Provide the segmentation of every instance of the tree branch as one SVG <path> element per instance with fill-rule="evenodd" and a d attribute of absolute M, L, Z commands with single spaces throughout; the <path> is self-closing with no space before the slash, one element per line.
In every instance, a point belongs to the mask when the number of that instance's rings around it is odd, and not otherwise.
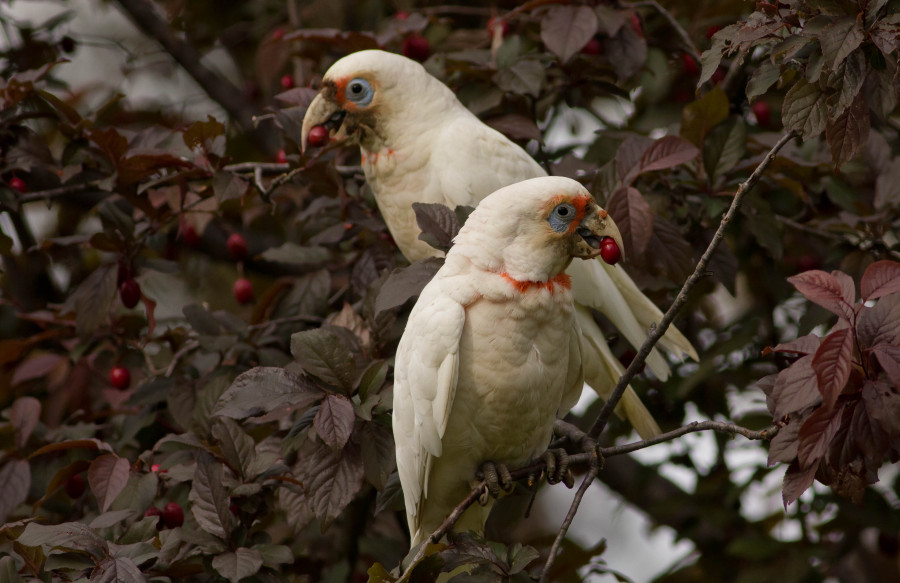
<path fill-rule="evenodd" d="M 686 50 L 695 60 L 699 65 L 701 56 L 699 51 L 684 28 L 680 24 L 669 11 L 668 11 L 655 0 L 644 0 L 632 3 L 623 3 L 623 6 L 633 8 L 644 6 L 648 6 L 653 8 L 664 18 L 679 37 Z"/>
<path fill-rule="evenodd" d="M 587 435 L 595 439 L 600 435 L 615 407 L 621 398 L 627 386 L 643 365 L 650 352 L 674 320 L 677 314 L 686 302 L 689 294 L 693 288 L 705 274 L 707 264 L 724 237 L 725 231 L 734 218 L 744 197 L 756 184 L 779 150 L 797 134 L 790 132 L 781 137 L 745 182 L 738 187 L 731 204 L 722 219 L 710 243 L 698 262 L 694 271 L 682 287 L 672 304 L 660 322 L 652 328 L 638 353 L 619 380 Z"/>

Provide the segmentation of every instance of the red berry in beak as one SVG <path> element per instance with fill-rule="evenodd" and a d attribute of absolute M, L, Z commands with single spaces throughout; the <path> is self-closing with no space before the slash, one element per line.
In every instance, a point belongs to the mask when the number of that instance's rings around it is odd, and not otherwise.
<path fill-rule="evenodd" d="M 325 146 L 329 141 L 329 132 L 322 124 L 312 127 L 307 137 L 307 142 L 310 146 L 317 147 Z"/>
<path fill-rule="evenodd" d="M 604 237 L 601 242 L 600 247 L 600 256 L 605 262 L 611 265 L 618 263 L 621 259 L 621 251 L 616 241 L 611 237 Z"/>

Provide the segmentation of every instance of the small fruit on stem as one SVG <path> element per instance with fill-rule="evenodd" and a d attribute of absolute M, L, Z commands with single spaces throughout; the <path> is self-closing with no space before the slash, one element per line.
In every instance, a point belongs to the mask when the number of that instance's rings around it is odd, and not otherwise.
<path fill-rule="evenodd" d="M 611 237 L 605 237 L 601 240 L 600 247 L 600 256 L 608 264 L 613 265 L 620 261 L 621 257 L 621 251 L 615 240 Z"/>
<path fill-rule="evenodd" d="M 182 508 L 177 502 L 169 502 L 162 508 L 162 518 L 167 528 L 174 528 L 182 526 L 184 521 L 184 516 Z"/>
<path fill-rule="evenodd" d="M 247 278 L 240 278 L 234 282 L 233 293 L 236 300 L 241 304 L 246 304 L 250 302 L 254 299 L 254 292 L 252 284 Z"/>
<path fill-rule="evenodd" d="M 128 278 L 122 282 L 119 289 L 120 298 L 124 306 L 130 309 L 135 307 L 139 303 L 141 296 L 141 290 L 139 284 L 133 279 Z"/>
<path fill-rule="evenodd" d="M 126 390 L 130 385 L 131 379 L 129 370 L 122 366 L 115 366 L 110 370 L 109 377 L 110 382 L 113 387 L 119 390 Z"/>
<path fill-rule="evenodd" d="M 157 522 L 156 526 L 157 530 L 161 530 L 165 527 L 163 516 L 163 512 L 158 508 L 154 506 L 150 506 L 145 513 L 144 517 L 149 517 L 153 516 L 157 517 Z"/>
<path fill-rule="evenodd" d="M 426 61 L 430 54 L 430 46 L 428 40 L 420 34 L 414 33 L 405 38 L 402 47 L 402 54 L 407 57 L 420 62 Z"/>
<path fill-rule="evenodd" d="M 294 88 L 295 84 L 293 76 L 289 74 L 286 74 L 281 77 L 280 82 L 281 87 L 286 90 Z"/>
<path fill-rule="evenodd" d="M 73 474 L 66 482 L 65 487 L 65 491 L 68 496 L 73 499 L 79 498 L 86 492 L 86 484 L 82 474 Z"/>
<path fill-rule="evenodd" d="M 14 177 L 9 180 L 9 186 L 13 189 L 21 193 L 27 193 L 27 188 L 25 183 L 20 177 Z"/>
<path fill-rule="evenodd" d="M 248 251 L 246 240 L 240 233 L 233 233 L 228 238 L 226 244 L 229 252 L 234 260 L 239 261 L 246 258 Z"/>

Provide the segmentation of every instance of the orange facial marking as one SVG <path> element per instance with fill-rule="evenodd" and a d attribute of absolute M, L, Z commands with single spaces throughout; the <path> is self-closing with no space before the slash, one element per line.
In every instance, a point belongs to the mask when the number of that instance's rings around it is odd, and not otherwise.
<path fill-rule="evenodd" d="M 574 197 L 570 197 L 566 195 L 559 195 L 552 198 L 545 206 L 544 211 L 548 213 L 559 204 L 564 203 L 569 203 L 575 207 L 576 214 L 574 218 L 568 225 L 567 233 L 571 233 L 575 231 L 586 215 L 588 205 L 592 202 L 592 198 L 588 195 L 579 195 Z"/>
<path fill-rule="evenodd" d="M 555 293 L 555 286 L 559 286 L 563 289 L 567 290 L 571 289 L 571 279 L 567 274 L 562 273 L 547 281 L 524 281 L 515 279 L 505 272 L 499 274 L 520 292 L 524 294 L 533 289 L 538 290 L 545 289 L 551 293 Z"/>

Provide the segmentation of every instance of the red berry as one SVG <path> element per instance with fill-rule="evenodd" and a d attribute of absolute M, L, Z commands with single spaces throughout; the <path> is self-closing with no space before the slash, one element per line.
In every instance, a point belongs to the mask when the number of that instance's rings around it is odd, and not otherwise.
<path fill-rule="evenodd" d="M 708 27 L 706 31 L 706 35 L 707 39 L 712 39 L 712 38 L 718 31 L 722 29 L 722 26 L 718 25 L 713 25 Z"/>
<path fill-rule="evenodd" d="M 272 40 L 279 40 L 284 37 L 285 32 L 286 31 L 282 28 L 278 28 L 273 31 L 271 36 Z"/>
<path fill-rule="evenodd" d="M 582 53 L 588 55 L 596 55 L 600 54 L 601 46 L 600 42 L 595 38 L 591 38 L 585 45 L 581 50 Z"/>
<path fill-rule="evenodd" d="M 229 253 L 231 254 L 232 258 L 238 261 L 242 260 L 247 257 L 248 250 L 246 241 L 242 235 L 238 233 L 234 233 L 229 236 L 226 243 Z"/>
<path fill-rule="evenodd" d="M 421 62 L 425 61 L 430 55 L 430 46 L 428 40 L 420 34 L 414 33 L 405 38 L 402 47 L 402 54 L 407 57 Z"/>
<path fill-rule="evenodd" d="M 158 508 L 154 506 L 150 506 L 145 513 L 144 517 L 149 517 L 153 516 L 158 517 L 156 526 L 157 530 L 162 530 L 164 527 L 163 511 Z"/>
<path fill-rule="evenodd" d="M 491 17 L 488 21 L 487 25 L 487 29 L 493 39 L 495 27 L 500 27 L 502 31 L 501 38 L 505 38 L 509 33 L 509 24 L 505 19 L 501 19 L 496 17 Z"/>
<path fill-rule="evenodd" d="M 254 292 L 252 284 L 247 278 L 240 278 L 234 282 L 233 293 L 236 300 L 241 304 L 246 304 L 250 302 L 254 299 Z"/>
<path fill-rule="evenodd" d="M 150 471 L 155 473 L 159 472 L 160 468 L 160 464 L 152 464 L 150 467 Z"/>
<path fill-rule="evenodd" d="M 165 526 L 169 528 L 174 528 L 182 526 L 184 521 L 184 515 L 181 506 L 175 502 L 169 502 L 162 508 L 162 518 L 165 523 Z"/>
<path fill-rule="evenodd" d="M 310 131 L 307 137 L 307 142 L 310 146 L 317 147 L 321 147 L 327 144 L 330 138 L 327 128 L 321 125 L 317 125 L 310 129 Z"/>
<path fill-rule="evenodd" d="M 289 74 L 284 74 L 280 80 L 280 84 L 283 89 L 292 89 L 295 85 L 293 76 Z"/>
<path fill-rule="evenodd" d="M 126 390 L 130 385 L 131 379 L 129 370 L 122 366 L 115 366 L 110 370 L 109 377 L 110 382 L 113 387 L 119 390 Z"/>
<path fill-rule="evenodd" d="M 621 257 L 621 251 L 616 241 L 611 237 L 605 237 L 601 240 L 600 247 L 600 256 L 608 264 L 613 265 L 620 261 Z"/>
<path fill-rule="evenodd" d="M 276 157 L 276 162 L 279 163 L 283 164 L 288 162 L 287 154 L 286 153 L 284 149 L 281 149 L 277 152 Z"/>
<path fill-rule="evenodd" d="M 682 63 L 683 71 L 687 74 L 692 76 L 696 76 L 700 73 L 700 69 L 698 65 L 696 60 L 690 54 L 686 53 L 682 53 Z"/>
<path fill-rule="evenodd" d="M 710 81 L 713 85 L 717 85 L 723 81 L 725 77 L 724 69 L 720 67 L 710 76 Z"/>
<path fill-rule="evenodd" d="M 82 474 L 73 474 L 67 481 L 65 485 L 65 491 L 70 498 L 75 499 L 79 498 L 86 492 L 86 484 Z"/>
<path fill-rule="evenodd" d="M 133 279 L 127 279 L 121 283 L 119 290 L 120 298 L 124 306 L 130 309 L 135 307 L 141 299 L 141 290 L 139 284 Z"/>
<path fill-rule="evenodd" d="M 770 126 L 772 120 L 771 109 L 767 102 L 759 100 L 751 104 L 751 109 L 756 119 L 759 126 L 764 127 Z"/>
<path fill-rule="evenodd" d="M 27 189 L 25 182 L 21 179 L 17 177 L 14 177 L 9 180 L 9 186 L 13 189 L 21 193 L 26 193 Z"/>
<path fill-rule="evenodd" d="M 238 516 L 239 509 L 237 505 L 235 503 L 231 503 L 229 507 L 229 509 L 234 516 Z"/>
<path fill-rule="evenodd" d="M 181 234 L 184 244 L 192 248 L 199 245 L 201 238 L 193 224 L 189 223 L 185 223 Z"/>
<path fill-rule="evenodd" d="M 409 13 L 405 11 L 399 10 L 401 11 L 397 11 L 394 15 L 394 19 L 399 20 L 407 20 L 409 17 Z"/>

